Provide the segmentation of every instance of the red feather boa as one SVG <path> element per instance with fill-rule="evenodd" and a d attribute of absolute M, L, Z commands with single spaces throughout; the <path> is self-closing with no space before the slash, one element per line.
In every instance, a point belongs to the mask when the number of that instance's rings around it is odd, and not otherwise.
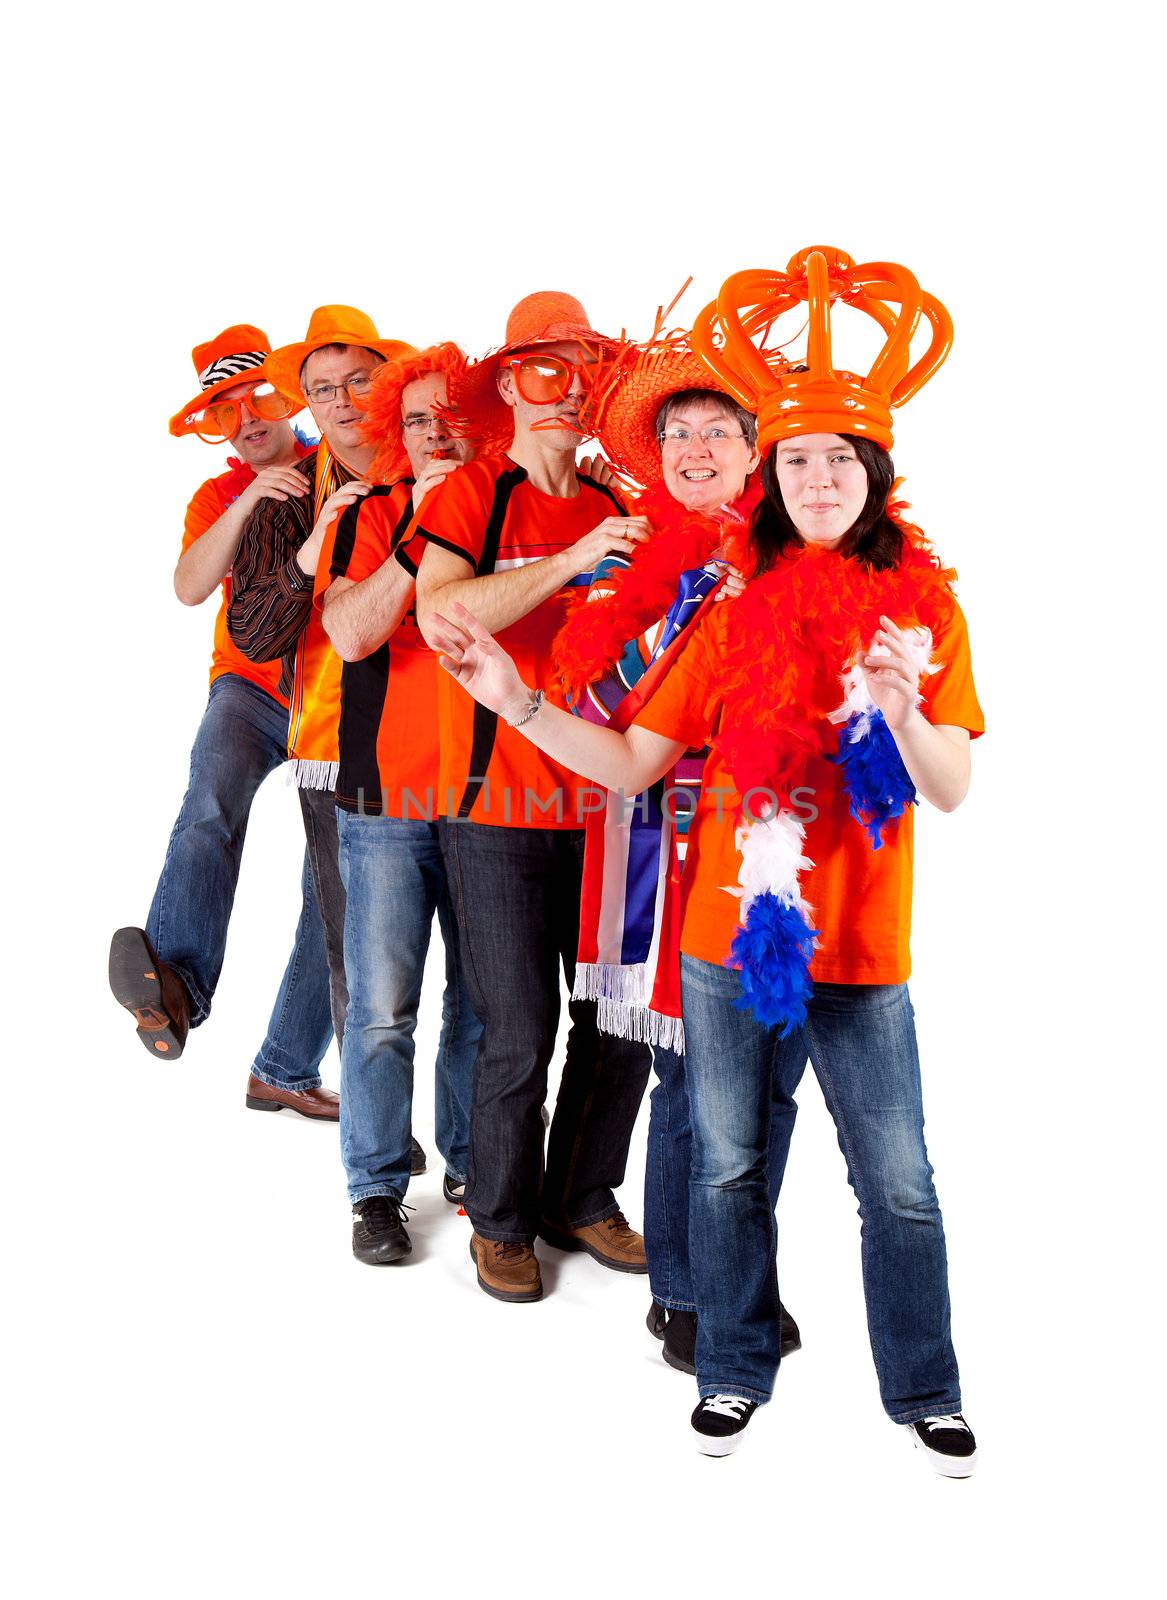
<path fill-rule="evenodd" d="M 955 571 L 943 567 L 922 532 L 903 518 L 906 502 L 889 502 L 888 514 L 904 530 L 903 556 L 895 569 L 880 571 L 808 544 L 783 558 L 771 571 L 749 583 L 743 596 L 725 606 L 725 651 L 719 663 L 719 684 L 726 708 L 714 742 L 727 762 L 739 791 L 767 788 L 782 798 L 800 778 L 808 757 L 822 751 L 829 726 L 824 720 L 842 701 L 840 678 L 872 638 L 885 614 L 900 627 L 926 626 L 935 637 L 953 616 Z"/>
<path fill-rule="evenodd" d="M 703 565 L 727 538 L 727 522 L 684 508 L 661 483 L 643 492 L 632 508 L 633 514 L 646 516 L 653 531 L 649 540 L 637 548 L 628 567 L 619 569 L 602 580 L 611 590 L 601 598 L 586 598 L 586 593 L 576 601 L 553 646 L 553 656 L 563 686 L 570 696 L 577 699 L 588 685 L 605 675 L 617 662 L 627 644 L 665 616 L 676 597 L 680 574 Z M 762 492 L 752 481 L 731 508 L 736 515 L 748 522 Z"/>

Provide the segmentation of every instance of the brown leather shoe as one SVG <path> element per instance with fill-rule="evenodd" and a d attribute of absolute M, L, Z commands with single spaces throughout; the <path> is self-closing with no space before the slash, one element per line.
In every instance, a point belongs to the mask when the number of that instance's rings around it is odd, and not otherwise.
<path fill-rule="evenodd" d="M 116 1000 L 135 1017 L 138 1038 L 151 1054 L 173 1061 L 181 1056 L 190 1026 L 190 1001 L 185 985 L 173 969 L 159 961 L 142 928 L 128 927 L 117 930 L 111 941 L 109 960 L 109 984 Z"/>
<path fill-rule="evenodd" d="M 270 1085 L 251 1074 L 248 1081 L 245 1104 L 250 1109 L 278 1112 L 283 1109 L 289 1109 L 312 1120 L 339 1121 L 340 1096 L 334 1091 L 320 1087 L 297 1091 Z"/>
<path fill-rule="evenodd" d="M 523 1243 L 489 1240 L 472 1232 L 470 1243 L 470 1254 L 475 1263 L 479 1287 L 497 1300 L 520 1303 L 540 1300 L 543 1292 L 539 1263 L 532 1247 Z"/>
<path fill-rule="evenodd" d="M 571 1227 L 545 1222 L 540 1226 L 539 1236 L 555 1247 L 568 1251 L 585 1251 L 599 1263 L 616 1271 L 645 1275 L 648 1270 L 643 1236 L 632 1230 L 622 1212 L 618 1211 L 605 1219 L 580 1227 Z"/>

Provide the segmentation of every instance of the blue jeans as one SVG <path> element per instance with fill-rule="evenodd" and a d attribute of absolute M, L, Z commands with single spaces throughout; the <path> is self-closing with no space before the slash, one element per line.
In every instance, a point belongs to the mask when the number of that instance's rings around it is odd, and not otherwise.
<path fill-rule="evenodd" d="M 740 993 L 740 975 L 730 970 L 682 955 L 682 986 L 692 1138 L 690 1189 L 690 1244 L 698 1326 L 696 1360 L 699 1394 L 730 1393 L 761 1403 L 769 1399 L 780 1360 L 775 1221 L 767 1177 L 774 1094 L 792 1099 L 809 1056 L 835 1124 L 861 1217 L 861 1259 L 870 1338 L 884 1409 L 896 1423 L 961 1409 L 958 1370 L 952 1345 L 944 1231 L 924 1142 L 921 1088 L 913 1015 L 906 985 L 816 985 L 804 1028 L 783 1038 L 732 1004 Z"/>
<path fill-rule="evenodd" d="M 219 981 L 251 804 L 262 780 L 286 760 L 287 709 L 260 687 L 232 673 L 215 679 L 192 751 L 189 780 L 147 920 L 146 933 L 158 957 L 177 971 L 190 995 L 192 1028 L 206 1019 Z M 252 1070 L 270 1084 L 299 1090 L 320 1085 L 319 1068 L 333 1034 L 324 933 L 306 856 L 302 873 L 303 903 L 296 935 L 264 1042 Z"/>
<path fill-rule="evenodd" d="M 644 1234 L 652 1299 L 672 1310 L 696 1311 L 689 1256 L 689 1226 L 691 1131 L 684 1056 L 662 1047 L 653 1047 L 653 1060 L 657 1081 L 651 1093 L 645 1179 Z M 782 1183 L 797 1106 L 775 1078 L 771 1104 L 770 1156 L 767 1171 L 771 1207 L 775 1207 Z"/>
<path fill-rule="evenodd" d="M 337 809 L 340 869 L 347 893 L 344 927 L 344 949 L 348 988 L 348 1009 L 342 1047 L 340 1143 L 352 1202 L 377 1194 L 404 1198 L 409 1183 L 415 1029 L 433 917 L 437 913 L 446 953 L 446 979 L 435 1081 L 435 1137 L 451 1178 L 460 1183 L 466 1179 L 473 1069 L 482 1030 L 462 979 L 457 935 L 436 824 L 360 815 Z"/>

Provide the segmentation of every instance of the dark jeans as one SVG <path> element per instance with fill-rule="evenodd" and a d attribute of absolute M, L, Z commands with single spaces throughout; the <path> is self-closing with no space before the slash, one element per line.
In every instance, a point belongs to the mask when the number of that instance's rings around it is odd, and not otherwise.
<path fill-rule="evenodd" d="M 689 1255 L 689 1182 L 692 1138 L 684 1056 L 662 1047 L 653 1047 L 653 1062 L 657 1079 L 651 1094 L 645 1181 L 644 1234 L 652 1299 L 672 1310 L 696 1311 Z M 797 1107 L 776 1074 L 772 1087 L 768 1188 L 771 1208 L 775 1208 L 783 1178 Z"/>
<path fill-rule="evenodd" d="M 783 1038 L 734 1004 L 740 994 L 740 973 L 682 955 L 682 986 L 692 1138 L 690 1185 L 690 1245 L 698 1324 L 696 1359 L 699 1394 L 732 1393 L 760 1403 L 769 1399 L 780 1358 L 774 1208 L 768 1189 L 774 1082 L 792 1099 L 809 1055 L 834 1122 L 860 1212 L 862 1269 L 870 1339 L 884 1407 L 894 1422 L 905 1423 L 961 1410 L 959 1379 L 952 1343 L 944 1230 L 924 1141 L 920 1076 L 912 1009 L 906 985 L 816 985 L 804 1028 Z"/>
<path fill-rule="evenodd" d="M 503 827 L 441 819 L 439 829 L 460 932 L 464 971 L 474 1008 L 485 1026 L 474 1072 L 466 1208 L 477 1233 L 490 1239 L 532 1242 L 542 1218 L 574 1227 L 603 1219 L 619 1209 L 613 1191 L 623 1180 L 629 1143 L 649 1072 L 649 1047 L 599 1033 L 594 1002 L 570 1001 L 571 1024 L 561 1082 L 547 1144 L 545 1174 L 542 1111 L 560 1011 L 560 967 L 570 987 L 574 982 L 584 831 Z"/>
<path fill-rule="evenodd" d="M 332 1020 L 338 1045 L 343 1049 L 343 1034 L 348 1005 L 348 993 L 345 975 L 344 952 L 345 892 L 339 868 L 339 845 L 334 791 L 300 788 L 298 792 L 307 842 L 308 857 L 324 931 L 324 944 L 327 959 Z"/>
<path fill-rule="evenodd" d="M 191 1026 L 198 1027 L 208 1016 L 221 972 L 251 806 L 260 783 L 286 761 L 288 710 L 259 686 L 235 674 L 224 674 L 214 681 L 192 750 L 188 784 L 146 922 L 146 934 L 158 956 L 178 972 L 191 998 Z M 257 1076 L 274 1085 L 299 1090 L 319 1085 L 319 1066 L 332 1036 L 323 928 L 306 859 L 302 877 L 303 903 L 295 938 L 265 1038 L 252 1069 Z"/>

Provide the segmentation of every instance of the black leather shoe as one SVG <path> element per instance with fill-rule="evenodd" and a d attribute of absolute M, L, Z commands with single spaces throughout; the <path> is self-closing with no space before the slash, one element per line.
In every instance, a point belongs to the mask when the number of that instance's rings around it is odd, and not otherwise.
<path fill-rule="evenodd" d="M 653 1302 L 648 1321 L 649 1331 L 663 1341 L 663 1357 L 666 1363 L 676 1370 L 695 1376 L 695 1348 L 697 1325 L 696 1313 L 666 1309 Z M 802 1347 L 798 1325 L 780 1303 L 780 1355 L 783 1360 Z M 662 1332 L 656 1332 L 658 1314 L 664 1317 Z"/>
<path fill-rule="evenodd" d="M 358 1202 L 353 1209 L 352 1247 L 354 1256 L 364 1263 L 373 1265 L 390 1264 L 403 1259 L 411 1253 L 412 1245 L 404 1225 L 403 1207 L 401 1202 L 392 1197 L 377 1195 Z"/>
<path fill-rule="evenodd" d="M 780 1355 L 783 1360 L 802 1347 L 800 1333 L 797 1323 L 780 1302 L 779 1306 L 780 1320 Z"/>
<path fill-rule="evenodd" d="M 425 1173 L 427 1169 L 427 1156 L 425 1150 L 416 1139 L 411 1137 L 411 1164 L 410 1168 L 411 1176 L 417 1176 Z"/>
<path fill-rule="evenodd" d="M 663 1340 L 668 1316 L 667 1308 L 653 1300 L 646 1318 L 646 1326 L 651 1335 L 658 1340 Z"/>

